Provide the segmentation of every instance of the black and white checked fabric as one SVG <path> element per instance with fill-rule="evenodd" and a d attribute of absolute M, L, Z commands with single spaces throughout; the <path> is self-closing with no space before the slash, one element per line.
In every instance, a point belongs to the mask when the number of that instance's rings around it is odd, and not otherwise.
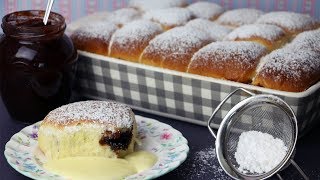
<path fill-rule="evenodd" d="M 216 83 L 183 76 L 176 73 L 164 73 L 159 70 L 157 71 L 137 65 L 133 66 L 116 60 L 100 59 L 99 56 L 92 56 L 88 53 L 80 53 L 77 76 L 76 90 L 83 96 L 98 99 L 109 99 L 127 104 L 134 108 L 148 112 L 170 117 L 189 122 L 205 125 L 216 106 L 232 91 L 238 87 Z M 279 96 L 283 99 L 292 107 L 297 116 L 300 133 L 311 127 L 313 123 L 320 119 L 320 97 L 319 99 L 320 89 L 306 97 L 298 98 Z M 244 95 L 234 95 L 221 109 L 214 120 L 214 126 L 218 127 L 222 119 L 233 106 L 248 96 Z"/>

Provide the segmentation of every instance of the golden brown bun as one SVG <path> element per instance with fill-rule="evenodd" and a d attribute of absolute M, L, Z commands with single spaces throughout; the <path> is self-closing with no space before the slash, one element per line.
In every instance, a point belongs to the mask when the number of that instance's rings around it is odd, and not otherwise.
<path fill-rule="evenodd" d="M 230 10 L 226 11 L 219 15 L 221 8 L 213 3 L 207 2 L 196 2 L 187 6 L 186 0 L 165 0 L 161 1 L 139 0 L 131 0 L 133 8 L 125 8 L 114 11 L 102 18 L 86 24 L 75 31 L 71 37 L 77 49 L 129 61 L 185 72 L 190 68 L 189 73 L 199 74 L 212 77 L 232 80 L 251 84 L 251 78 L 255 75 L 251 68 L 239 66 L 233 60 L 228 64 L 221 65 L 218 70 L 213 68 L 214 64 L 207 67 L 195 66 L 191 60 L 194 54 L 201 52 L 199 49 L 212 42 L 216 41 L 232 41 L 230 45 L 234 43 L 243 41 L 252 42 L 262 45 L 268 50 L 266 54 L 283 47 L 293 49 L 293 54 L 303 51 L 320 53 L 320 29 L 313 30 L 320 27 L 320 23 L 308 15 L 291 12 L 281 11 L 266 13 L 259 10 L 246 8 Z M 263 83 L 264 79 L 257 78 L 256 85 L 272 88 L 286 89 L 279 85 L 267 85 Z M 200 62 L 204 62 L 206 58 L 198 57 Z M 297 89 L 291 88 L 287 88 L 288 91 Z M 225 57 L 230 56 L 226 52 Z M 218 15 L 216 20 L 212 21 Z M 255 61 L 253 66 L 256 67 Z M 202 18 L 192 19 L 196 17 Z"/>
<path fill-rule="evenodd" d="M 88 38 L 90 37 L 84 38 L 80 38 L 77 36 L 71 36 L 72 40 L 76 48 L 79 50 L 90 52 L 97 54 L 103 55 L 107 56 L 108 54 L 108 50 L 109 42 L 106 42 L 98 38 Z"/>
<path fill-rule="evenodd" d="M 118 27 L 113 23 L 108 23 L 100 21 L 92 24 L 88 24 L 80 27 L 73 32 L 71 36 L 71 38 L 75 46 L 78 50 L 81 50 L 107 56 L 108 54 L 108 49 L 111 37 Z"/>
<path fill-rule="evenodd" d="M 136 124 L 134 115 L 132 111 L 128 106 L 118 103 L 107 101 L 83 101 L 64 105 L 54 110 L 49 113 L 42 122 L 39 128 L 38 141 L 39 147 L 48 159 L 57 159 L 76 156 L 100 156 L 113 158 L 118 157 L 122 157 L 129 153 L 133 152 L 136 135 Z"/>
<path fill-rule="evenodd" d="M 193 54 L 199 49 L 211 41 L 206 32 L 188 27 L 177 27 L 172 29 L 157 36 L 152 40 L 146 48 L 141 56 L 140 62 L 144 64 L 161 67 L 174 70 L 185 72 Z"/>
<path fill-rule="evenodd" d="M 242 25 L 251 24 L 255 23 L 256 20 L 262 15 L 263 15 L 263 11 L 255 9 L 247 8 L 243 8 L 241 9 L 235 9 L 224 12 L 222 15 L 220 15 L 216 21 L 218 23 L 222 25 L 234 28 L 238 27 Z"/>
<path fill-rule="evenodd" d="M 138 62 L 140 56 L 142 52 L 149 43 L 149 41 L 155 37 L 158 34 L 162 32 L 162 28 L 159 24 L 146 20 L 139 20 L 131 22 L 125 25 L 120 29 L 116 31 L 112 37 L 109 50 L 109 56 L 130 61 L 134 62 Z"/>
<path fill-rule="evenodd" d="M 320 79 L 320 55 L 314 51 L 308 50 L 306 49 L 300 50 L 288 48 L 283 48 L 274 51 L 268 55 L 263 58 L 258 68 L 256 77 L 254 79 L 253 84 L 264 87 L 274 89 L 285 91 L 296 92 L 300 92 L 305 90 L 315 83 Z"/>
<path fill-rule="evenodd" d="M 188 70 L 187 72 L 201 75 L 229 80 L 246 83 L 251 82 L 253 75 L 254 77 L 255 70 L 258 64 L 261 57 L 266 54 L 267 50 L 264 46 L 254 42 L 240 41 L 232 42 L 227 41 L 223 42 L 214 42 L 204 47 L 194 54 L 190 63 Z"/>
<path fill-rule="evenodd" d="M 249 24 L 251 25 L 247 25 L 241 26 L 235 29 L 224 38 L 224 40 L 231 41 L 251 41 L 259 43 L 265 46 L 270 51 L 271 51 L 280 47 L 284 45 L 288 40 L 287 36 L 286 36 L 284 31 L 279 27 L 274 25 L 264 24 Z"/>
<path fill-rule="evenodd" d="M 308 15 L 291 12 L 283 11 L 280 11 L 276 12 L 270 12 L 266 14 L 261 16 L 257 21 L 256 23 L 261 24 L 269 24 L 276 25 L 282 28 L 287 34 L 288 35 L 294 36 L 303 31 L 310 30 L 314 29 L 318 27 L 318 22 L 313 18 Z"/>

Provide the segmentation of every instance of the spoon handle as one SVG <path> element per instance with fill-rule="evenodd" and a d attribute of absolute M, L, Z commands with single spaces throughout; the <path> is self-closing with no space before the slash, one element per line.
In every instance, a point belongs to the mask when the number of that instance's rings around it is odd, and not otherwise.
<path fill-rule="evenodd" d="M 54 0 L 49 0 L 47 4 L 47 5 L 45 13 L 43 20 L 43 22 L 46 26 L 50 13 L 50 11 L 51 11 Z"/>

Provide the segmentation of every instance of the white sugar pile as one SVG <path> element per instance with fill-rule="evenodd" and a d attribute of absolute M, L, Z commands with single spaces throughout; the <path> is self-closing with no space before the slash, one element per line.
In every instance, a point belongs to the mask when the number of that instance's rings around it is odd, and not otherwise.
<path fill-rule="evenodd" d="M 281 139 L 275 138 L 271 135 L 267 133 L 264 133 L 256 131 L 249 131 L 241 133 L 235 154 L 236 161 L 239 165 L 239 170 L 244 173 L 263 173 L 268 172 L 277 166 L 282 161 L 286 154 L 288 150 L 284 143 Z"/>

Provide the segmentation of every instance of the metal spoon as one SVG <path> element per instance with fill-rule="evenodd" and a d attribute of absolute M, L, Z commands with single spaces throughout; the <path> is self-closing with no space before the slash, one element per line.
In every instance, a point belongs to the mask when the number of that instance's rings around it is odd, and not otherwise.
<path fill-rule="evenodd" d="M 46 26 L 50 13 L 50 11 L 51 11 L 54 0 L 48 0 L 48 1 L 45 13 L 43 20 L 43 22 Z"/>

